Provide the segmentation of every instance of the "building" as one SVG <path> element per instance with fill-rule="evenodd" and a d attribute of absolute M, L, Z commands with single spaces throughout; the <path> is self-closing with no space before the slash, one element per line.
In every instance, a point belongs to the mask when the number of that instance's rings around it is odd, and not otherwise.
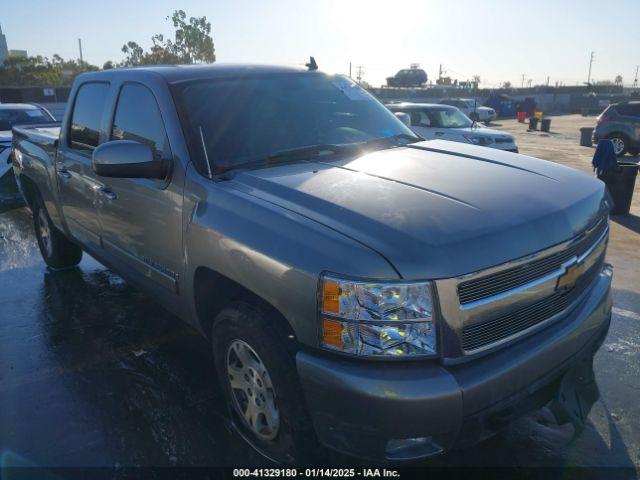
<path fill-rule="evenodd" d="M 0 64 L 1 64 L 8 58 L 9 54 L 7 46 L 6 39 L 5 35 L 2 33 L 1 26 L 0 27 Z"/>
<path fill-rule="evenodd" d="M 27 50 L 19 50 L 11 49 L 10 51 L 9 49 L 8 56 L 11 57 L 28 57 L 28 53 Z"/>

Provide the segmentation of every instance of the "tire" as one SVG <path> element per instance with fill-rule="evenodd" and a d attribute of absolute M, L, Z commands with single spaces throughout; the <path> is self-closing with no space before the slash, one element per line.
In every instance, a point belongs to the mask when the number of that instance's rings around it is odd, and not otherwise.
<path fill-rule="evenodd" d="M 52 223 L 45 206 L 40 196 L 36 196 L 33 202 L 32 208 L 34 223 L 34 228 L 39 248 L 45 263 L 50 267 L 54 269 L 62 269 L 76 266 L 80 261 L 82 257 L 82 249 L 73 243 L 61 232 Z"/>
<path fill-rule="evenodd" d="M 619 134 L 612 134 L 606 138 L 611 139 L 614 145 L 614 149 L 616 156 L 623 156 L 627 152 L 628 146 L 628 140 L 625 135 Z"/>
<path fill-rule="evenodd" d="M 238 302 L 226 308 L 216 317 L 212 331 L 212 340 L 215 365 L 235 426 L 254 449 L 272 461 L 287 464 L 300 464 L 309 460 L 313 452 L 322 451 L 317 443 L 311 420 L 307 412 L 303 393 L 298 381 L 294 357 L 284 339 L 272 329 L 273 319 L 264 309 L 248 303 Z M 249 412 L 249 404 L 253 412 Z"/>

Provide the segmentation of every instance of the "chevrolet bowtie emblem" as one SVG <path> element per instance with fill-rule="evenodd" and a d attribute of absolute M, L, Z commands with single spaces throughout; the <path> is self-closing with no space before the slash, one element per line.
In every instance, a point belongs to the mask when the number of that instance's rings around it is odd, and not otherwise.
<path fill-rule="evenodd" d="M 558 279 L 556 287 L 556 290 L 570 289 L 574 287 L 577 280 L 582 274 L 584 271 L 585 261 L 578 263 L 578 260 L 575 258 L 563 265 L 566 270 Z"/>

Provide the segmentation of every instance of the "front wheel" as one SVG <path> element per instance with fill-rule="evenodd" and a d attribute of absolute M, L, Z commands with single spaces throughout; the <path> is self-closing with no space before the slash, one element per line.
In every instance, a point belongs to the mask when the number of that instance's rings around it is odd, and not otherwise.
<path fill-rule="evenodd" d="M 238 302 L 222 311 L 215 319 L 212 334 L 212 338 L 216 368 L 236 426 L 253 447 L 260 453 L 278 463 L 299 463 L 309 459 L 311 453 L 317 446 L 311 421 L 307 412 L 302 390 L 298 382 L 294 356 L 289 351 L 284 339 L 272 329 L 273 319 L 264 309 L 244 302 Z"/>
<path fill-rule="evenodd" d="M 50 267 L 56 269 L 61 269 L 76 266 L 80 261 L 82 257 L 82 250 L 54 226 L 43 203 L 42 199 L 38 196 L 34 201 L 32 207 L 34 222 L 34 227 L 38 245 L 43 258 L 46 264 Z"/>

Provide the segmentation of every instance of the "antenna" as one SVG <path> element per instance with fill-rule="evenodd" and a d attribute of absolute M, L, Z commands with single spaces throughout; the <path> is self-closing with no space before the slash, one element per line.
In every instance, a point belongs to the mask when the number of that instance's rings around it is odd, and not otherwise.
<path fill-rule="evenodd" d="M 309 63 L 305 64 L 309 71 L 314 71 L 318 69 L 318 66 L 313 56 L 310 56 L 310 58 Z"/>

